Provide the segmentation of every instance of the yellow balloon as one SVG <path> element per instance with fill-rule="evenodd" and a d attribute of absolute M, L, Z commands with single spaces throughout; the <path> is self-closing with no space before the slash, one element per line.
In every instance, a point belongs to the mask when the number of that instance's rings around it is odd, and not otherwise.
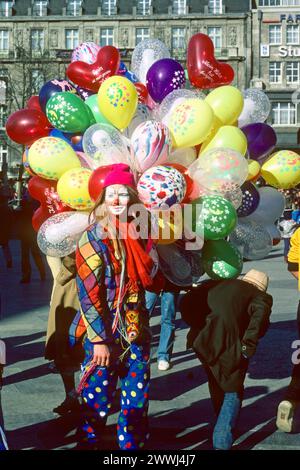
<path fill-rule="evenodd" d="M 131 81 L 124 77 L 120 76 L 112 76 L 103 82 L 98 92 L 98 104 L 100 111 L 106 119 L 118 129 L 123 130 L 128 127 L 136 111 L 138 103 L 138 96 L 136 88 Z"/>
<path fill-rule="evenodd" d="M 88 184 L 92 171 L 88 169 L 84 168 L 75 168 L 64 173 L 58 182 L 57 187 L 57 191 L 60 198 L 63 202 L 72 208 L 78 210 L 84 210 L 93 207 L 93 203 L 90 197 L 88 189 Z"/>
<path fill-rule="evenodd" d="M 261 172 L 262 176 L 268 184 L 276 188 L 284 189 L 288 189 L 292 188 L 296 186 L 300 183 L 300 155 L 292 151 L 287 150 L 283 150 L 274 154 L 263 164 Z"/>
<path fill-rule="evenodd" d="M 214 148 L 229 148 L 238 152 L 245 156 L 247 149 L 247 139 L 245 135 L 239 128 L 232 126 L 221 126 L 213 138 L 208 140 L 203 143 L 201 147 L 200 154 Z"/>
<path fill-rule="evenodd" d="M 67 171 L 74 168 L 80 168 L 81 165 L 77 155 L 71 146 L 67 142 L 62 139 L 54 137 L 44 137 L 37 140 L 30 148 L 28 152 L 28 161 L 31 169 L 39 176 L 46 179 L 57 180 Z"/>
<path fill-rule="evenodd" d="M 261 168 L 260 164 L 255 160 L 248 159 L 248 174 L 247 181 L 255 181 L 260 176 Z"/>
<path fill-rule="evenodd" d="M 230 86 L 222 86 L 215 89 L 204 99 L 210 105 L 214 112 L 217 118 L 225 125 L 230 125 L 236 122 L 243 109 L 244 103 L 244 99 L 242 94 L 236 87 Z"/>
<path fill-rule="evenodd" d="M 174 108 L 171 114 L 168 126 L 171 132 L 174 146 L 176 148 L 192 147 L 201 143 L 207 138 L 212 130 L 214 119 L 214 115 L 210 106 L 203 100 L 196 98 L 192 99 L 188 99 Z"/>

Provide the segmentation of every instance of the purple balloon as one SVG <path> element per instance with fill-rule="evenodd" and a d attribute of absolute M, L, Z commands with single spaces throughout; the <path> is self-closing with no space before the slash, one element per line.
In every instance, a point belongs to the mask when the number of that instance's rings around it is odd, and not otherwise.
<path fill-rule="evenodd" d="M 91 91 L 81 87 L 77 86 L 76 87 L 76 93 L 79 97 L 85 101 L 86 99 L 95 93 Z"/>
<path fill-rule="evenodd" d="M 254 184 L 252 184 L 252 183 L 248 181 L 243 184 L 241 188 L 243 195 L 242 203 L 240 207 L 237 209 L 237 213 L 239 217 L 244 217 L 248 216 L 254 212 L 257 208 L 259 204 L 260 198 L 259 192 L 258 191 Z"/>
<path fill-rule="evenodd" d="M 156 102 L 161 102 L 168 94 L 177 89 L 184 87 L 185 83 L 185 73 L 183 68 L 180 63 L 172 59 L 167 58 L 156 61 L 149 69 L 146 76 L 146 83 L 148 91 L 152 99 Z"/>
<path fill-rule="evenodd" d="M 277 142 L 277 138 L 276 134 L 274 130 L 270 125 L 263 123 L 254 123 L 243 127 L 241 129 L 246 136 L 248 143 L 248 151 L 250 159 L 256 160 L 260 163 L 264 162 L 275 147 Z"/>
<path fill-rule="evenodd" d="M 58 78 L 60 79 L 53 79 L 45 83 L 40 90 L 39 95 L 39 99 L 40 105 L 43 111 L 45 112 L 47 103 L 51 97 L 55 94 L 59 92 L 75 92 L 76 91 L 73 84 L 66 79 L 62 79 Z"/>

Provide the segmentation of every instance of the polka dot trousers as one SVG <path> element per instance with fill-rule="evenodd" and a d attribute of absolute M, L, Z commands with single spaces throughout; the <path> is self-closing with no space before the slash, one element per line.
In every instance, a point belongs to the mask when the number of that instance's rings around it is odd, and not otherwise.
<path fill-rule="evenodd" d="M 149 436 L 148 431 L 148 412 L 150 368 L 150 346 L 132 344 L 123 360 L 117 359 L 112 361 L 112 365 L 108 367 L 97 367 L 89 377 L 84 385 L 82 395 L 84 406 L 84 422 L 83 429 L 86 440 L 94 443 L 100 436 L 111 408 L 113 399 L 116 393 L 118 378 L 120 378 L 121 388 L 121 409 L 118 421 L 117 430 L 118 442 L 121 450 L 142 449 Z M 86 357 L 83 366 L 89 362 L 92 357 L 93 345 L 87 340 L 85 344 Z M 112 346 L 112 357 L 118 357 L 121 353 L 118 346 Z"/>

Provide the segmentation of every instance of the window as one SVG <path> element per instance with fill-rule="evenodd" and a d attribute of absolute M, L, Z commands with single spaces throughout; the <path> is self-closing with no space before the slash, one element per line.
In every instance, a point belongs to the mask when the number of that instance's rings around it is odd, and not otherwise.
<path fill-rule="evenodd" d="M 7 96 L 7 81 L 0 78 L 0 104 L 6 104 Z"/>
<path fill-rule="evenodd" d="M 282 82 L 282 63 L 280 62 L 270 62 L 269 65 L 269 82 L 274 84 L 278 83 L 277 84 Z"/>
<path fill-rule="evenodd" d="M 137 3 L 137 13 L 141 15 L 149 15 L 151 12 L 151 0 L 138 0 Z"/>
<path fill-rule="evenodd" d="M 296 105 L 292 103 L 286 102 L 274 102 L 272 105 L 272 123 L 275 125 L 295 125 L 296 123 Z"/>
<path fill-rule="evenodd" d="M 287 62 L 287 67 L 286 71 L 287 83 L 290 84 L 299 84 L 300 80 L 300 62 Z"/>
<path fill-rule="evenodd" d="M 31 30 L 31 50 L 35 51 L 39 51 L 44 49 L 44 30 L 40 29 L 35 29 Z"/>
<path fill-rule="evenodd" d="M 2 165 L 4 161 L 7 162 L 8 152 L 7 146 L 2 144 L 0 144 L 0 164 Z"/>
<path fill-rule="evenodd" d="M 280 45 L 282 42 L 282 30 L 281 25 L 270 25 L 269 28 L 269 44 L 272 45 Z"/>
<path fill-rule="evenodd" d="M 0 16 L 5 17 L 7 17 L 12 16 L 12 7 L 14 3 L 13 1 L 0 1 Z"/>
<path fill-rule="evenodd" d="M 185 28 L 181 27 L 177 28 L 172 28 L 172 49 L 173 51 L 176 50 L 184 51 L 186 48 L 186 40 L 185 35 L 186 37 L 186 32 Z"/>
<path fill-rule="evenodd" d="M 114 35 L 113 28 L 101 28 L 100 35 L 100 45 L 103 46 L 109 45 L 113 45 L 114 39 Z"/>
<path fill-rule="evenodd" d="M 259 6 L 265 6 L 269 7 L 278 6 L 300 6 L 300 0 L 259 0 Z"/>
<path fill-rule="evenodd" d="M 173 0 L 173 6 L 172 10 L 174 14 L 180 15 L 184 15 L 187 14 L 187 9 L 186 0 Z"/>
<path fill-rule="evenodd" d="M 4 129 L 5 127 L 7 116 L 7 110 L 6 106 L 2 105 L 0 105 L 0 129 Z"/>
<path fill-rule="evenodd" d="M 209 0 L 208 5 L 208 12 L 212 14 L 222 14 L 222 0 Z"/>
<path fill-rule="evenodd" d="M 75 49 L 79 44 L 79 33 L 77 29 L 67 29 L 65 32 L 65 37 L 66 49 Z"/>
<path fill-rule="evenodd" d="M 113 15 L 115 15 L 117 12 L 116 4 L 116 0 L 103 0 L 102 5 L 102 10 L 101 10 L 103 14 L 108 16 Z"/>
<path fill-rule="evenodd" d="M 149 32 L 149 28 L 136 28 L 136 45 L 140 42 L 144 40 L 149 39 L 150 35 Z"/>
<path fill-rule="evenodd" d="M 36 1 L 34 1 L 33 5 L 33 9 L 32 11 L 34 16 L 47 16 L 47 11 L 48 1 L 40 0 Z"/>
<path fill-rule="evenodd" d="M 32 95 L 38 95 L 41 88 L 44 84 L 45 83 L 45 79 L 44 75 L 42 71 L 38 69 L 33 69 L 31 72 L 31 85 Z"/>
<path fill-rule="evenodd" d="M 300 25 L 287 25 L 287 44 L 298 45 L 300 44 L 300 37 L 299 30 L 300 32 L 299 26 Z"/>
<path fill-rule="evenodd" d="M 79 16 L 81 13 L 81 7 L 82 1 L 80 0 L 69 0 L 67 3 L 66 13 L 70 16 Z"/>
<path fill-rule="evenodd" d="M 214 44 L 215 49 L 221 49 L 222 45 L 222 28 L 220 27 L 208 27 L 207 29 L 207 33 L 208 35 L 212 40 Z"/>
<path fill-rule="evenodd" d="M 8 51 L 9 47 L 9 31 L 7 30 L 0 30 L 0 51 Z"/>

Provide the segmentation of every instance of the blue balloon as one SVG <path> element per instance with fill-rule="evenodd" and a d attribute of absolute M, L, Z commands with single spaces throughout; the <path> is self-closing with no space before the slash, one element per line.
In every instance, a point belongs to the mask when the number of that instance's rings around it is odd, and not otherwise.
<path fill-rule="evenodd" d="M 59 138 L 65 141 L 77 152 L 83 152 L 82 138 L 81 141 L 75 144 L 74 143 L 73 144 L 71 139 L 74 134 L 72 133 L 64 133 L 61 131 L 57 129 L 52 129 L 49 135 L 53 137 Z"/>
<path fill-rule="evenodd" d="M 40 105 L 44 113 L 45 113 L 48 100 L 55 94 L 59 92 L 69 92 L 76 93 L 76 90 L 74 86 L 68 81 L 64 79 L 52 79 L 52 80 L 45 83 L 42 87 L 39 94 L 39 99 Z"/>
<path fill-rule="evenodd" d="M 242 185 L 241 189 L 243 194 L 242 205 L 237 209 L 237 213 L 239 217 L 245 217 L 251 215 L 257 208 L 259 204 L 260 198 L 259 192 L 253 183 L 247 181 Z"/>
<path fill-rule="evenodd" d="M 127 71 L 124 76 L 132 82 L 135 83 L 139 82 L 139 80 L 136 75 L 132 72 L 128 70 Z"/>
<path fill-rule="evenodd" d="M 126 66 L 123 62 L 120 62 L 120 64 L 118 74 L 124 76 L 126 76 L 126 74 L 128 70 Z"/>

